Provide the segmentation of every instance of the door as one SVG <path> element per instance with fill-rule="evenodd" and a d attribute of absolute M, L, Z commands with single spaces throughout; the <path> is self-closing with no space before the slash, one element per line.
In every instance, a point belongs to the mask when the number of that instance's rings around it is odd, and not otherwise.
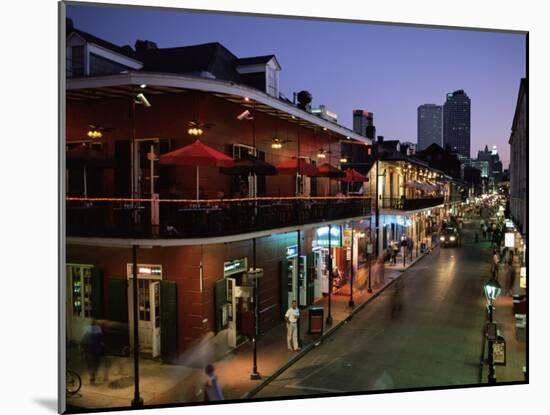
<path fill-rule="evenodd" d="M 160 282 L 156 280 L 138 278 L 138 329 L 140 353 L 146 354 L 154 358 L 160 355 L 160 336 L 161 332 L 160 321 Z M 133 299 L 133 288 L 134 280 L 129 278 L 128 283 L 129 324 L 130 340 L 131 347 L 133 347 L 134 330 Z"/>
<path fill-rule="evenodd" d="M 307 260 L 306 256 L 300 256 L 298 264 L 299 264 L 298 271 L 299 293 L 299 305 L 304 307 L 308 305 L 307 298 L 308 287 L 307 276 Z"/>
<path fill-rule="evenodd" d="M 313 253 L 314 269 L 315 273 L 314 286 L 314 298 L 315 300 L 321 297 L 322 294 L 321 289 L 321 283 L 323 279 L 323 275 L 325 268 L 323 259 L 322 250 L 317 250 Z"/>
<path fill-rule="evenodd" d="M 228 345 L 231 347 L 236 348 L 237 346 L 238 333 L 237 328 L 237 304 L 235 294 L 237 282 L 235 278 L 226 278 L 226 282 L 227 286 L 226 290 L 227 298 L 227 317 L 228 339 Z"/>
<path fill-rule="evenodd" d="M 68 264 L 66 268 L 67 276 L 67 336 L 68 340 L 76 342 L 80 342 L 85 329 L 91 322 L 93 318 L 101 318 L 102 290 L 102 277 L 100 273 L 90 265 Z"/>
<path fill-rule="evenodd" d="M 292 305 L 292 301 L 298 301 L 296 290 L 297 286 L 298 262 L 297 256 L 292 258 L 288 258 L 288 266 L 286 272 L 286 277 L 288 297 L 287 302 L 288 306 Z"/>

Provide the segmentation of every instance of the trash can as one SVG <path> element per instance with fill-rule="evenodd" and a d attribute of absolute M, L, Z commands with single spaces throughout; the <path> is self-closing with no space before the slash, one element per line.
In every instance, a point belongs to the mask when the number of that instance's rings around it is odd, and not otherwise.
<path fill-rule="evenodd" d="M 308 311 L 309 319 L 309 327 L 308 334 L 323 334 L 324 316 L 324 311 L 323 307 L 310 307 Z"/>

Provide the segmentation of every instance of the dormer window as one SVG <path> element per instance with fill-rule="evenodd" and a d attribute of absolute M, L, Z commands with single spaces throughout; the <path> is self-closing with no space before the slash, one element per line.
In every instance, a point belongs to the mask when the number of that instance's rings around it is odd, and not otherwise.
<path fill-rule="evenodd" d="M 266 93 L 274 97 L 278 98 L 279 94 L 279 74 L 277 69 L 268 64 L 266 74 Z"/>

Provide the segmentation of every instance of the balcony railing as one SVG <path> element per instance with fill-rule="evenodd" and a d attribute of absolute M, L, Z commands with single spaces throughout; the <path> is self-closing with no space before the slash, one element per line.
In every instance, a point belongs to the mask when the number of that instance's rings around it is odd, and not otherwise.
<path fill-rule="evenodd" d="M 279 198 L 257 198 L 197 201 L 193 200 L 158 200 L 154 202 L 154 210 L 158 205 L 158 224 L 151 224 L 151 200 L 147 199 L 98 199 L 66 198 L 66 232 L 68 236 L 130 238 L 190 238 L 224 236 L 351 218 L 369 216 L 371 212 L 371 199 L 367 197 L 283 197 Z"/>
<path fill-rule="evenodd" d="M 428 208 L 440 205 L 444 203 L 444 198 L 442 195 L 437 197 L 415 198 L 382 198 L 380 201 L 380 209 L 390 209 L 407 211 Z"/>

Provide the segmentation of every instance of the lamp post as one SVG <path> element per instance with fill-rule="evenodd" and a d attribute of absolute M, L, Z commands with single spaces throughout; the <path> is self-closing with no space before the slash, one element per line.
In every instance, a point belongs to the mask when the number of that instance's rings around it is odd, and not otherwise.
<path fill-rule="evenodd" d="M 137 244 L 132 245 L 132 263 L 133 285 L 132 289 L 133 305 L 133 341 L 134 345 L 133 349 L 134 365 L 134 398 L 131 403 L 132 408 L 139 408 L 143 407 L 143 400 L 140 396 L 139 385 L 139 331 L 138 294 L 137 259 Z M 131 122 L 132 126 L 131 157 L 131 192 L 133 211 L 133 217 L 134 225 L 138 224 L 138 211 L 133 202 L 137 195 L 137 166 L 135 142 L 136 141 L 135 108 L 136 104 L 146 107 L 151 107 L 151 105 L 143 93 L 139 91 L 133 98 L 131 104 Z M 143 89 L 147 86 L 143 84 L 139 87 Z M 153 177 L 150 178 L 153 182 Z M 153 194 L 150 198 L 153 199 Z"/>
<path fill-rule="evenodd" d="M 259 333 L 259 279 L 263 274 L 263 270 L 256 268 L 256 238 L 253 238 L 253 270 L 251 273 L 249 270 L 249 277 L 252 276 L 254 280 L 254 333 L 252 341 L 253 347 L 253 363 L 252 372 L 250 376 L 250 380 L 258 380 L 262 378 L 257 368 L 257 340 Z"/>
<path fill-rule="evenodd" d="M 488 321 L 486 333 L 488 341 L 488 366 L 489 364 L 488 381 L 489 384 L 496 384 L 496 380 L 493 356 L 493 347 L 496 336 L 496 326 L 493 322 L 493 313 L 494 309 L 493 302 L 497 298 L 501 291 L 501 286 L 495 278 L 491 278 L 484 286 L 484 290 L 488 303 L 487 309 L 488 313 Z"/>
<path fill-rule="evenodd" d="M 133 285 L 132 289 L 133 293 L 133 337 L 134 377 L 134 398 L 131 403 L 132 408 L 139 408 L 143 407 L 143 400 L 140 396 L 139 385 L 139 337 L 138 328 L 139 324 L 138 303 L 138 288 L 137 265 L 137 245 L 133 244 L 132 247 L 132 263 Z"/>

